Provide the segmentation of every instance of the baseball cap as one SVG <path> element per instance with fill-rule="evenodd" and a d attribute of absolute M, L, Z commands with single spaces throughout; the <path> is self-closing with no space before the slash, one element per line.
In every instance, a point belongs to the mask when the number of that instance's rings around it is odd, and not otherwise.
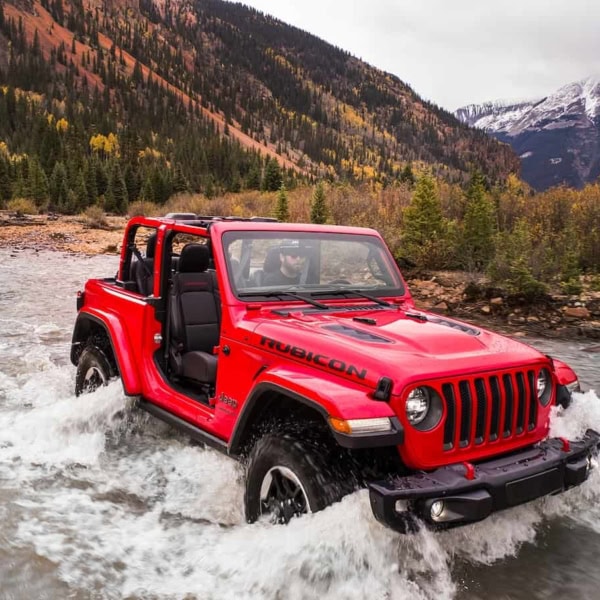
<path fill-rule="evenodd" d="M 301 244 L 299 240 L 286 239 L 281 242 L 280 247 L 280 251 L 282 254 L 293 255 L 299 255 L 304 256 L 306 253 L 306 247 Z"/>

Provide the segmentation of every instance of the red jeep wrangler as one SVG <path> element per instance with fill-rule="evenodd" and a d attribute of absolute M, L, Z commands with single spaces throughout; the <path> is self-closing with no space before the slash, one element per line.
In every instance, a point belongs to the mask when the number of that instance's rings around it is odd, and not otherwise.
<path fill-rule="evenodd" d="M 126 228 L 117 277 L 89 280 L 77 299 L 77 315 L 70 360 L 77 366 L 76 394 L 92 390 L 118 375 L 127 395 L 139 397 L 139 406 L 197 439 L 235 457 L 247 460 L 245 511 L 250 523 L 263 515 L 283 524 L 299 514 L 320 510 L 361 486 L 368 486 L 373 513 L 380 522 L 400 532 L 412 531 L 423 522 L 436 529 L 482 520 L 491 513 L 576 486 L 587 479 L 600 443 L 600 435 L 590 430 L 579 440 L 547 439 L 551 406 L 568 403 L 578 384 L 575 374 L 565 365 L 521 343 L 466 323 L 416 309 L 394 260 L 379 234 L 371 229 L 278 223 L 268 219 L 246 219 L 173 214 L 163 218 L 133 218 Z"/>

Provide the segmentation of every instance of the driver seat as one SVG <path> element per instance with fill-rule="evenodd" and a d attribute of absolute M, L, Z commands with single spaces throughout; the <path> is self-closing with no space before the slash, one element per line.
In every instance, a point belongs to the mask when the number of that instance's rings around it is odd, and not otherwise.
<path fill-rule="evenodd" d="M 220 314 L 215 287 L 215 279 L 212 273 L 208 271 L 210 252 L 205 244 L 190 243 L 182 249 L 178 265 L 178 272 L 173 275 L 169 306 L 170 330 L 170 365 L 174 375 L 203 384 L 214 385 L 216 380 L 217 358 L 213 353 L 215 347 L 219 345 Z"/>

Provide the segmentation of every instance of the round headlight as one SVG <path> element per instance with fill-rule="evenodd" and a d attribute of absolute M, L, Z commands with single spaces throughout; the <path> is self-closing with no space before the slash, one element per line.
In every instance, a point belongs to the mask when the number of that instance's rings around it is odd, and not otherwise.
<path fill-rule="evenodd" d="M 419 387 L 411 391 L 406 401 L 405 407 L 407 419 L 411 425 L 415 426 L 422 422 L 426 417 L 428 413 L 430 405 L 430 396 L 428 390 L 423 387 Z"/>
<path fill-rule="evenodd" d="M 542 399 L 548 387 L 550 379 L 548 371 L 545 368 L 539 371 L 537 376 L 536 387 L 537 395 L 538 399 Z"/>

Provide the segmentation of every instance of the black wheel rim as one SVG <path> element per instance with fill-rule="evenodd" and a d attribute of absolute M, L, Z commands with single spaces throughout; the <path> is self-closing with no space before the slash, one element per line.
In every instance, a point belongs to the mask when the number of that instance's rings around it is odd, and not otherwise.
<path fill-rule="evenodd" d="M 106 378 L 102 372 L 98 367 L 94 366 L 89 367 L 85 374 L 82 386 L 82 393 L 89 393 L 93 392 L 100 387 L 107 384 Z"/>
<path fill-rule="evenodd" d="M 299 478 L 291 469 L 281 466 L 274 466 L 266 473 L 260 489 L 260 506 L 262 515 L 270 515 L 273 523 L 285 524 L 295 517 L 312 512 L 306 491 Z"/>

